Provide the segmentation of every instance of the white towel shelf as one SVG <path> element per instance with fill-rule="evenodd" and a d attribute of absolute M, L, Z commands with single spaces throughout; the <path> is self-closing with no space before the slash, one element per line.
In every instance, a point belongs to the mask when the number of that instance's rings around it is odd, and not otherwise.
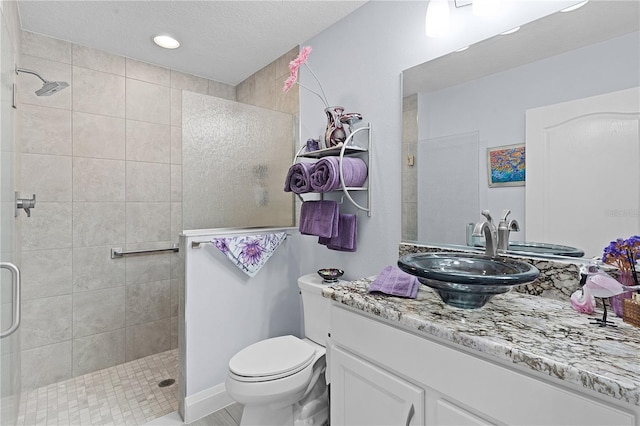
<path fill-rule="evenodd" d="M 371 159 L 372 139 L 371 122 L 365 126 L 356 128 L 349 135 L 343 144 L 333 147 L 307 152 L 306 149 L 306 143 L 302 145 L 296 154 L 294 160 L 294 164 L 305 158 L 312 159 L 319 159 L 329 156 L 338 156 L 340 160 L 339 165 L 341 188 L 334 192 L 341 192 L 357 209 L 366 211 L 368 216 L 371 217 L 371 195 L 372 163 Z M 343 164 L 342 160 L 345 155 L 360 155 L 367 164 L 368 172 L 367 179 L 362 187 L 347 187 L 344 185 Z M 361 193 L 366 192 L 366 204 L 361 204 L 355 201 L 350 192 Z M 298 197 L 304 202 L 302 195 L 298 193 Z M 325 195 L 320 192 L 321 198 Z M 366 139 L 360 136 L 358 135 L 366 136 Z M 355 139 L 359 140 L 358 144 Z"/>

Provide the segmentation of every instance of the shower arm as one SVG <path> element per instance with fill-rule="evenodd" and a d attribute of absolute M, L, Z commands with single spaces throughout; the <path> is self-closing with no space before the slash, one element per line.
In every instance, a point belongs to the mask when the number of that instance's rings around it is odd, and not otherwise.
<path fill-rule="evenodd" d="M 16 65 L 15 70 L 16 74 L 21 73 L 19 72 L 31 74 L 37 76 L 43 83 L 47 83 L 50 82 L 46 80 L 42 77 L 36 72 L 28 69 L 20 68 Z"/>

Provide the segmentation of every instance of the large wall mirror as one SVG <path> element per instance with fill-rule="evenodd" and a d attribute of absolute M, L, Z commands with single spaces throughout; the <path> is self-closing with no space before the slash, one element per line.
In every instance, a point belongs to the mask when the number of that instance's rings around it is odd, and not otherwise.
<path fill-rule="evenodd" d="M 520 231 L 512 234 L 512 241 L 530 241 L 577 246 L 589 257 L 598 256 L 610 240 L 640 233 L 640 138 L 640 102 L 636 100 L 640 84 L 640 1 L 591 1 L 583 7 L 570 13 L 555 13 L 525 25 L 515 34 L 496 36 L 458 51 L 403 71 L 403 92 L 402 241 L 463 246 L 467 243 L 466 225 L 484 220 L 479 211 L 490 209 L 496 226 L 504 209 L 511 210 L 510 218 L 519 221 Z M 526 180 L 512 185 L 490 185 L 489 152 L 521 144 L 536 154 L 526 158 Z M 556 108 L 572 109 L 586 99 L 629 90 L 633 92 L 622 109 L 607 103 L 589 112 L 577 112 L 560 122 L 540 121 L 537 116 L 565 117 Z M 606 129 L 590 138 L 566 134 L 572 127 L 564 124 L 580 122 L 582 131 L 593 124 L 583 122 L 585 116 L 604 118 L 598 123 Z M 539 132 L 530 130 L 534 122 L 542 128 Z"/>

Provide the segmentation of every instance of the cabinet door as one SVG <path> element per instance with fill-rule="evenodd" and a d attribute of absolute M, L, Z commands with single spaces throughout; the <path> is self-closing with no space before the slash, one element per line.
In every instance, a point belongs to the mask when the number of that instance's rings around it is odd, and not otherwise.
<path fill-rule="evenodd" d="M 489 426 L 491 424 L 458 406 L 448 402 L 448 401 L 442 399 L 438 399 L 435 405 L 434 416 L 435 414 L 435 424 L 441 426 L 461 426 L 465 425 L 474 426 Z"/>
<path fill-rule="evenodd" d="M 424 390 L 388 372 L 337 348 L 331 348 L 331 425 L 365 425 L 369 426 L 380 425 L 417 425 L 424 424 Z"/>

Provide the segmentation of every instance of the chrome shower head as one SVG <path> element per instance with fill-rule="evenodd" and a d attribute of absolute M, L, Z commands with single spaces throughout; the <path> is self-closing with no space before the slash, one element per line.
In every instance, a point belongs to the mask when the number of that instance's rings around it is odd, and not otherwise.
<path fill-rule="evenodd" d="M 23 68 L 19 68 L 16 66 L 15 70 L 16 74 L 20 73 L 20 72 L 34 75 L 40 79 L 43 83 L 43 87 L 35 92 L 37 96 L 49 96 L 69 86 L 69 84 L 65 82 L 61 81 L 49 81 L 40 76 L 37 72 Z"/>
<path fill-rule="evenodd" d="M 37 96 L 49 96 L 69 86 L 69 84 L 65 82 L 59 81 L 49 81 L 44 83 L 42 88 L 35 92 Z"/>

